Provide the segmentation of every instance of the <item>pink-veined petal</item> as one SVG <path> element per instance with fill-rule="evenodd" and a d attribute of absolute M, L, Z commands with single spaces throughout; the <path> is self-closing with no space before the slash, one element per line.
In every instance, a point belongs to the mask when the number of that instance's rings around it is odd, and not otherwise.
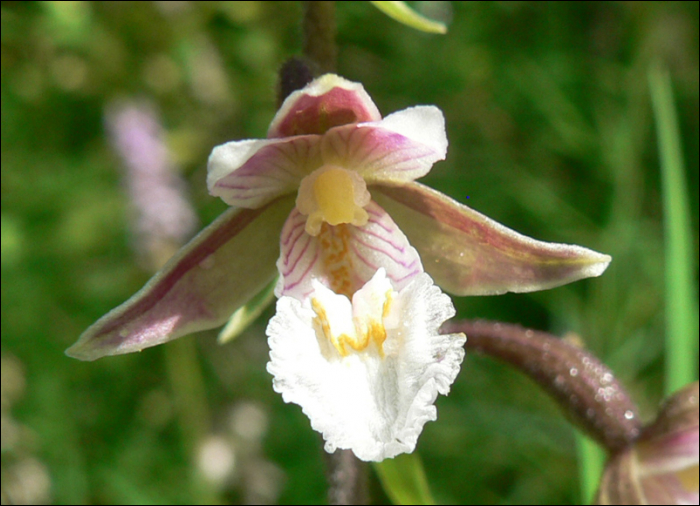
<path fill-rule="evenodd" d="M 490 295 L 508 292 L 527 292 L 551 288 L 584 278 L 601 275 L 611 260 L 609 256 L 578 246 L 543 242 L 524 236 L 457 202 L 443 194 L 414 182 L 400 187 L 376 186 L 371 189 L 373 196 L 389 213 L 420 253 L 425 269 L 443 289 L 457 295 Z"/>
<path fill-rule="evenodd" d="M 289 95 L 274 118 L 268 131 L 268 138 L 276 138 L 310 134 L 324 134 L 328 129 L 341 125 L 380 120 L 381 116 L 375 105 L 360 83 L 355 83 L 333 74 L 327 74 L 316 79 L 304 88 Z"/>
<path fill-rule="evenodd" d="M 333 227 L 324 224 L 318 236 L 312 236 L 305 232 L 306 218 L 294 208 L 282 230 L 280 257 L 277 264 L 281 276 L 275 293 L 279 297 L 286 295 L 302 299 L 314 291 L 310 281 L 315 277 L 336 293 L 348 295 L 353 293 L 370 280 L 379 267 L 384 267 L 395 289 L 400 290 L 423 269 L 417 252 L 408 242 L 406 237 L 382 208 L 372 201 L 365 208 L 369 216 L 368 223 L 361 227 L 346 224 Z"/>
<path fill-rule="evenodd" d="M 283 139 L 234 141 L 215 147 L 209 158 L 207 183 L 210 194 L 221 197 L 228 205 L 247 208 L 257 208 L 273 200 L 283 194 L 296 191 L 302 178 L 320 166 L 320 136 L 307 135 Z"/>
<path fill-rule="evenodd" d="M 357 171 L 369 183 L 400 184 L 412 181 L 427 174 L 435 162 L 445 159 L 447 145 L 444 118 L 440 110 L 432 106 L 421 106 L 407 109 L 387 116 L 383 121 L 341 126 L 328 131 L 323 137 L 321 148 L 324 163 L 335 165 Z"/>
<path fill-rule="evenodd" d="M 66 351 L 67 355 L 83 360 L 92 360 L 105 356 L 132 352 L 163 343 L 193 332 L 216 327 L 225 323 L 234 311 L 263 289 L 276 276 L 275 261 L 278 254 L 278 236 L 285 219 L 293 205 L 293 197 L 286 197 L 258 210 L 232 209 L 225 212 L 184 247 L 133 297 L 100 319 L 83 333 L 76 344 Z"/>

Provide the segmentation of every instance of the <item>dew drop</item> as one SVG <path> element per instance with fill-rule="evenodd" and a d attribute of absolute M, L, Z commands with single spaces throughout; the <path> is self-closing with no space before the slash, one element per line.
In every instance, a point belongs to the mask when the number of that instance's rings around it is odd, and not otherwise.
<path fill-rule="evenodd" d="M 602 377 L 601 379 L 601 383 L 606 384 L 612 382 L 613 378 L 613 376 L 610 372 L 606 372 Z"/>
<path fill-rule="evenodd" d="M 624 414 L 625 419 L 630 420 L 632 420 L 633 419 L 635 415 L 634 414 L 631 410 L 627 410 Z"/>
<path fill-rule="evenodd" d="M 573 367 L 569 370 L 569 374 L 573 377 L 575 377 L 577 376 L 579 372 L 577 368 Z"/>

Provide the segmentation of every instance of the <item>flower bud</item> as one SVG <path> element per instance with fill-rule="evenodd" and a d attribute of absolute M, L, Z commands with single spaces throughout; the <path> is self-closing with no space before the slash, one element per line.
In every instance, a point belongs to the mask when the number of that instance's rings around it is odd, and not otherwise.
<path fill-rule="evenodd" d="M 675 394 L 664 403 L 656 420 L 644 430 L 635 444 L 613 455 L 608 463 L 602 479 L 597 504 L 699 504 L 699 477 L 698 473 L 699 449 L 698 439 L 699 429 L 699 410 L 698 406 L 699 390 L 698 382 L 694 382 Z"/>

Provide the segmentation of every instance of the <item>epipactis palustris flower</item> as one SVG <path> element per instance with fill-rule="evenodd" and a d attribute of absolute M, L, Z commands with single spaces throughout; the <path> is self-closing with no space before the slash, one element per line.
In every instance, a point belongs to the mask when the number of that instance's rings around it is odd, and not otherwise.
<path fill-rule="evenodd" d="M 446 156 L 447 143 L 443 114 L 434 106 L 418 106 L 383 117 L 361 85 L 328 73 L 288 96 L 270 126 L 267 139 L 235 141 L 216 147 L 209 158 L 208 190 L 232 206 L 185 247 L 133 297 L 92 325 L 66 353 L 84 360 L 141 350 L 196 331 L 221 325 L 276 277 L 277 312 L 267 329 L 272 358 L 267 368 L 274 375 L 274 387 L 286 401 L 300 404 L 315 429 L 323 433 L 328 451 L 349 447 L 363 460 L 379 460 L 412 450 L 424 423 L 437 417 L 433 404 L 438 393 L 447 394 L 463 357 L 463 334 L 439 335 L 438 327 L 455 313 L 450 300 L 435 284 L 456 295 L 481 295 L 540 290 L 603 273 L 611 258 L 578 246 L 546 243 L 522 236 L 442 194 L 415 182 Z"/>

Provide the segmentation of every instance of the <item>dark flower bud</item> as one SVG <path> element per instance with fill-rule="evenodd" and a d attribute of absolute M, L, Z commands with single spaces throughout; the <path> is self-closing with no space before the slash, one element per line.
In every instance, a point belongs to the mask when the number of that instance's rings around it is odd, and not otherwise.
<path fill-rule="evenodd" d="M 699 410 L 698 405 L 699 391 L 698 382 L 694 382 L 675 394 L 664 403 L 656 420 L 644 430 L 635 444 L 613 455 L 608 463 L 602 479 L 597 504 L 699 504 L 699 459 L 698 428 Z"/>

